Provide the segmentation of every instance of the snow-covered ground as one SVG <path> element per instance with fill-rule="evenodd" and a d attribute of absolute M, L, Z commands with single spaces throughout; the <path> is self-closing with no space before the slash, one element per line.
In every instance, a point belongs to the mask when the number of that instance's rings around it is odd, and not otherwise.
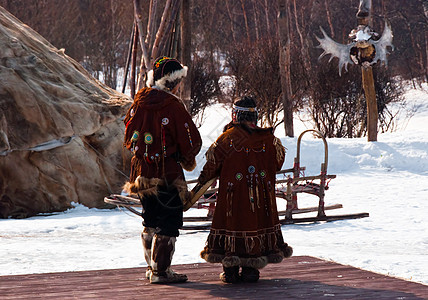
<path fill-rule="evenodd" d="M 369 218 L 321 223 L 282 226 L 284 238 L 294 249 L 294 255 L 310 255 L 380 273 L 428 284 L 428 161 L 428 88 L 425 84 L 425 91 L 411 89 L 406 94 L 407 102 L 417 108 L 416 114 L 395 133 L 378 134 L 378 142 L 367 142 L 366 138 L 356 139 L 328 139 L 329 155 L 328 173 L 338 175 L 329 183 L 330 189 L 326 191 L 326 205 L 339 203 L 343 205 L 342 209 L 326 212 L 332 214 L 369 212 Z M 140 238 L 141 218 L 123 210 L 93 210 L 77 204 L 74 209 L 51 216 L 40 216 L 21 220 L 7 219 L 0 220 L 0 275 L 138 267 L 145 266 Z M 198 167 L 196 171 L 187 174 L 187 179 L 196 178 L 204 160 L 203 154 L 220 133 L 223 125 L 229 121 L 229 109 L 216 105 L 207 111 L 207 117 L 201 130 L 204 140 L 203 148 L 198 158 Z M 182 231 L 177 243 L 173 264 L 199 263 L 203 262 L 199 255 L 209 231 Z M 323 142 L 307 133 L 302 140 L 301 153 L 301 164 L 307 167 L 306 175 L 318 175 L 324 157 Z M 286 138 L 279 127 L 276 134 L 288 149 L 287 158 L 283 168 L 291 168 L 296 152 L 297 138 Z M 299 207 L 316 206 L 317 197 L 299 194 Z M 186 215 L 206 215 L 206 210 L 191 209 Z M 306 125 L 296 122 L 295 130 L 297 137 Z M 278 204 L 282 210 L 285 206 L 284 200 L 278 200 Z"/>

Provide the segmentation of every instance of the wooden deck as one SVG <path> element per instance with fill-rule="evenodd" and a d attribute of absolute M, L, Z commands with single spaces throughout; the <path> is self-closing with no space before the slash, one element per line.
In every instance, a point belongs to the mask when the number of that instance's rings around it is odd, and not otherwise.
<path fill-rule="evenodd" d="M 217 276 L 221 271 L 220 265 L 206 264 L 194 264 L 174 266 L 175 271 L 186 273 L 190 279 L 187 283 L 171 285 L 151 285 L 144 277 L 145 268 L 134 268 L 107 270 L 6 276 L 0 276 L 0 299 L 151 299 L 278 299 L 428 299 L 428 286 L 421 284 L 382 275 L 308 256 L 297 256 L 288 259 L 279 264 L 269 265 L 261 271 L 261 277 L 258 283 L 252 284 L 244 283 L 232 285 L 220 282 Z"/>

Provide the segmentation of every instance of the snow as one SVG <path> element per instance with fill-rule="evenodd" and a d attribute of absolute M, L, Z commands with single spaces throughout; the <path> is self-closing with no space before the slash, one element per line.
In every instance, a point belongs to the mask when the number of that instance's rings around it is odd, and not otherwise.
<path fill-rule="evenodd" d="M 415 115 L 409 120 L 403 119 L 399 131 L 379 134 L 377 142 L 367 142 L 366 138 L 354 139 L 328 138 L 328 174 L 338 175 L 329 184 L 325 199 L 326 205 L 338 203 L 344 205 L 342 209 L 327 211 L 327 215 L 366 212 L 371 213 L 369 218 L 282 226 L 284 238 L 294 249 L 294 255 L 309 255 L 379 273 L 428 284 L 428 200 L 428 87 L 425 83 L 424 89 L 410 89 L 406 92 L 407 108 Z M 136 267 L 145 266 L 140 237 L 141 229 L 141 218 L 122 209 L 109 210 L 89 209 L 76 203 L 74 208 L 62 213 L 19 220 L 11 219 L 0 219 L 0 275 L 40 273 Z M 204 161 L 204 153 L 222 130 L 222 126 L 229 121 L 230 109 L 221 105 L 214 105 L 209 109 L 201 132 L 203 136 L 203 148 L 197 159 L 198 169 L 186 175 L 188 179 L 196 178 Z M 204 263 L 199 256 L 208 235 L 206 231 L 182 231 L 177 241 L 173 264 Z M 324 150 L 322 140 L 313 138 L 309 133 L 303 136 L 301 148 L 301 165 L 307 166 L 306 175 L 318 175 L 324 158 Z M 276 132 L 288 150 L 283 168 L 291 168 L 296 152 L 297 138 L 286 138 L 281 127 Z M 310 195 L 298 194 L 299 207 L 316 206 L 318 198 Z M 297 135 L 311 125 L 301 123 L 296 120 L 295 131 Z M 192 209 L 184 215 L 205 215 L 207 211 L 202 209 Z M 284 200 L 278 199 L 280 210 L 285 208 Z"/>

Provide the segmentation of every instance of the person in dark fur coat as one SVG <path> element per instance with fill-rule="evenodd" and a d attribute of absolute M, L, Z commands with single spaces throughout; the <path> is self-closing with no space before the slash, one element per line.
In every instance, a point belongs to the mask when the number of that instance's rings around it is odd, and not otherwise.
<path fill-rule="evenodd" d="M 206 154 L 207 161 L 198 179 L 198 184 L 203 185 L 213 178 L 219 177 L 219 191 L 215 210 L 209 235 L 204 249 L 201 253 L 201 257 L 211 263 L 222 263 L 224 272 L 220 274 L 220 279 L 225 283 L 250 282 L 257 282 L 259 278 L 259 271 L 269 263 L 280 263 L 284 258 L 292 256 L 292 248 L 284 242 L 279 221 L 275 195 L 275 184 L 276 172 L 280 170 L 285 158 L 285 149 L 278 138 L 274 137 L 272 128 L 261 128 L 256 126 L 258 116 L 255 99 L 248 97 L 244 97 L 233 104 L 232 122 L 228 124 L 216 142 L 212 144 Z"/>
<path fill-rule="evenodd" d="M 181 80 L 187 74 L 187 67 L 183 66 L 175 59 L 163 56 L 155 61 L 153 68 L 148 74 L 147 87 L 143 88 L 136 94 L 133 104 L 128 111 L 124 120 L 126 127 L 124 145 L 134 153 L 131 162 L 131 172 L 129 181 L 124 185 L 124 193 L 139 195 L 142 205 L 143 228 L 142 237 L 144 253 L 148 266 L 146 277 L 153 283 L 160 283 L 183 282 L 187 280 L 187 275 L 174 273 L 170 267 L 175 247 L 176 238 L 179 234 L 179 229 L 183 224 L 183 205 L 190 195 L 184 177 L 183 169 L 190 171 L 194 169 L 196 165 L 195 158 L 200 150 L 202 143 L 200 135 L 189 114 L 180 99 L 174 95 Z"/>

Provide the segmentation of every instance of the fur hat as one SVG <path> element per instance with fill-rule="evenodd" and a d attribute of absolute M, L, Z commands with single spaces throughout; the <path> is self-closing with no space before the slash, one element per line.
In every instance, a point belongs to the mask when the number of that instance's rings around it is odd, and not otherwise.
<path fill-rule="evenodd" d="M 176 85 L 177 81 L 186 76 L 187 74 L 188 67 L 182 65 L 178 60 L 166 56 L 162 56 L 154 61 L 153 69 L 148 72 L 147 77 L 146 85 L 150 87 L 152 86 L 156 86 L 162 89 L 170 89 Z"/>
<path fill-rule="evenodd" d="M 244 97 L 238 100 L 233 104 L 232 117 L 232 121 L 235 122 L 241 122 L 248 121 L 253 123 L 257 123 L 258 115 L 258 111 L 256 106 L 256 102 L 254 98 L 248 96 L 244 96 Z"/>

